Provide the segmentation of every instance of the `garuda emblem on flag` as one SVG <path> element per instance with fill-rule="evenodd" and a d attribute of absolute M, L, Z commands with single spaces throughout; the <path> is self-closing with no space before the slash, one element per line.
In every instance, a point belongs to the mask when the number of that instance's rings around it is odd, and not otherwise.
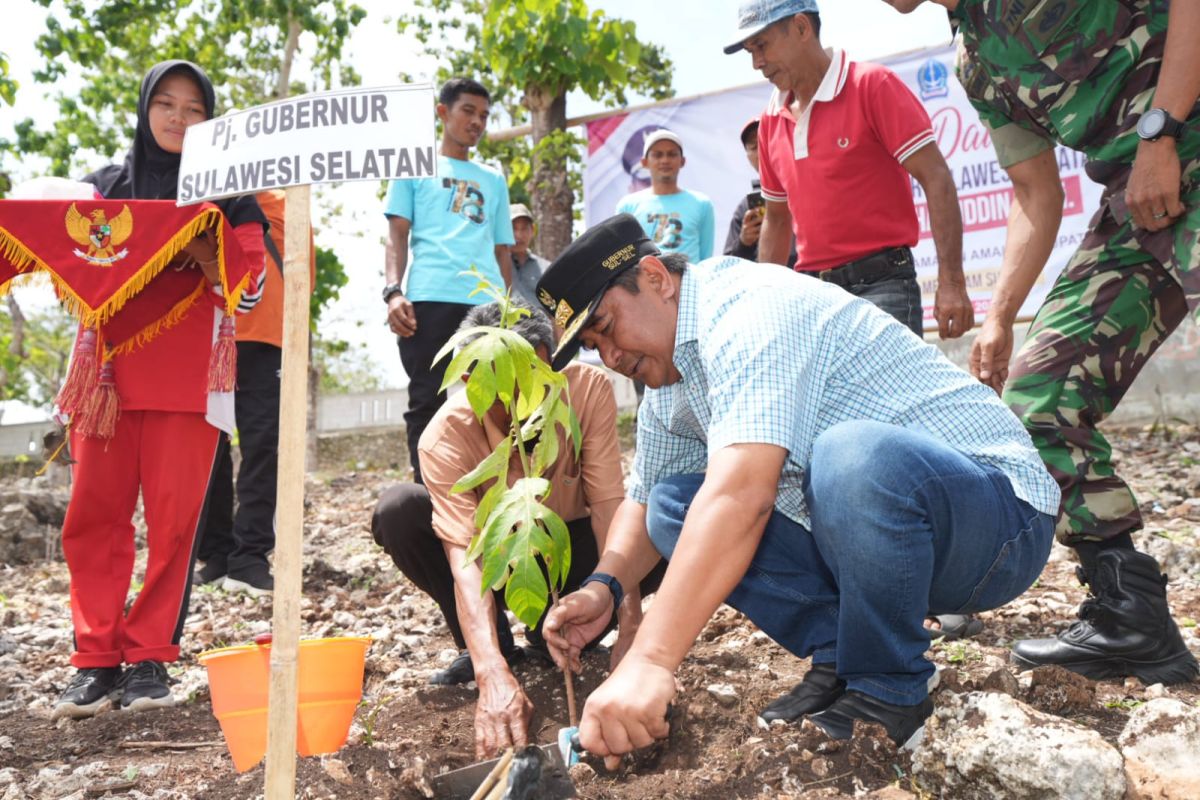
<path fill-rule="evenodd" d="M 133 228 L 133 216 L 127 204 L 112 220 L 107 219 L 105 209 L 97 208 L 90 211 L 86 217 L 78 211 L 76 204 L 72 203 L 66 213 L 65 222 L 67 233 L 77 243 L 87 247 L 86 252 L 77 249 L 73 250 L 74 255 L 92 264 L 109 268 L 113 263 L 126 257 L 129 253 L 128 248 L 117 252 L 116 248 L 123 244 L 131 235 Z"/>

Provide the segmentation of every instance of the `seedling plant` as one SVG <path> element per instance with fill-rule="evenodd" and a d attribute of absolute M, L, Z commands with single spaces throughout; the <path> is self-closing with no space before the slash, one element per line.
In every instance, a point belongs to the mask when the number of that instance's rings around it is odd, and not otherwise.
<path fill-rule="evenodd" d="M 475 327 L 456 333 L 435 357 L 435 363 L 454 352 L 444 377 L 441 392 L 468 375 L 465 390 L 472 412 L 481 421 L 500 403 L 508 419 L 508 434 L 488 457 L 455 484 L 452 493 L 469 492 L 488 485 L 478 505 L 474 521 L 477 532 L 466 551 L 466 562 L 481 561 L 481 593 L 503 590 L 507 606 L 526 627 L 534 628 L 550 601 L 556 603 L 570 571 L 571 548 L 567 524 L 544 503 L 552 485 L 543 475 L 560 457 L 560 428 L 578 459 L 581 446 L 581 427 L 569 403 L 567 379 L 539 357 L 532 345 L 510 328 L 530 312 L 511 303 L 506 293 L 491 284 L 476 268 L 466 273 L 479 281 L 472 295 L 485 294 L 501 304 L 501 327 Z M 573 688 L 569 672 L 565 673 L 570 724 L 577 725 Z M 522 474 L 509 487 L 509 473 L 515 452 Z"/>

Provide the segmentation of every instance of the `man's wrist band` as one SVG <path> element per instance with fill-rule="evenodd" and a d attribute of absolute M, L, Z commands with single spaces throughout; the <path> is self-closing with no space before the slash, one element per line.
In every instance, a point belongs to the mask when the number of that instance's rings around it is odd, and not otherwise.
<path fill-rule="evenodd" d="M 582 588 L 590 583 L 596 582 L 606 585 L 613 597 L 615 609 L 619 609 L 624 598 L 625 593 L 618 579 L 611 575 L 597 572 L 592 574 L 583 580 L 579 587 Z"/>
<path fill-rule="evenodd" d="M 382 292 L 383 302 L 388 303 L 394 296 L 403 294 L 402 286 L 399 284 L 390 284 L 385 286 Z"/>

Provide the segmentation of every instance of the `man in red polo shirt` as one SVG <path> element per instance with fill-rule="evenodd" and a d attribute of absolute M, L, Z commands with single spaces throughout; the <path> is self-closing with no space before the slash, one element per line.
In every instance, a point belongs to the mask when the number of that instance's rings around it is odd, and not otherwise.
<path fill-rule="evenodd" d="M 761 189 L 767 204 L 759 245 L 759 261 L 781 263 L 787 257 L 790 233 L 795 232 L 797 259 L 795 269 L 834 283 L 888 311 L 918 335 L 923 334 L 922 301 L 910 248 L 917 243 L 919 231 L 910 178 L 915 178 L 926 194 L 939 268 L 934 310 L 942 339 L 959 337 L 975 324 L 961 265 L 962 225 L 954 180 L 935 142 L 930 119 L 921 104 L 894 73 L 880 65 L 852 63 L 841 50 L 824 51 L 819 39 L 820 20 L 815 0 L 751 0 L 739 8 L 738 40 L 724 51 L 748 50 L 755 66 L 776 87 L 759 127 Z"/>

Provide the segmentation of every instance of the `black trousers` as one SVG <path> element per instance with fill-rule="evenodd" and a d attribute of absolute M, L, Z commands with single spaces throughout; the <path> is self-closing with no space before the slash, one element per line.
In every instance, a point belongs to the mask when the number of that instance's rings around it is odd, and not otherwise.
<path fill-rule="evenodd" d="M 437 602 L 458 649 L 466 649 L 465 641 L 457 615 L 453 576 L 441 541 L 433 530 L 431 497 L 423 485 L 402 482 L 385 490 L 378 501 L 372 520 L 372 533 L 376 542 L 381 545 L 404 575 Z M 598 554 L 590 517 L 568 522 L 572 551 L 571 566 L 563 594 L 575 591 L 583 580 L 593 572 L 598 562 Z M 493 593 L 497 611 L 497 627 L 502 647 L 512 639 L 504 612 L 503 594 Z M 662 560 L 640 585 L 643 596 L 658 590 L 667 563 Z M 526 632 L 526 638 L 533 645 L 542 644 L 541 627 L 545 617 L 545 612 L 534 630 Z M 599 639 L 616 626 L 615 616 Z"/>
<path fill-rule="evenodd" d="M 234 482 L 229 438 L 222 435 L 214 478 L 210 489 L 208 518 L 198 550 L 198 559 L 205 561 L 224 558 L 229 572 L 234 575 L 257 562 L 265 563 L 267 554 L 274 548 L 280 390 L 281 348 L 258 342 L 237 342 L 238 361 L 235 409 L 241 459 L 236 481 L 237 510 L 234 514 Z"/>
<path fill-rule="evenodd" d="M 409 453 L 415 482 L 422 483 L 419 464 L 418 445 L 420 437 L 432 417 L 445 401 L 446 394 L 437 392 L 450 361 L 449 356 L 435 364 L 433 358 L 457 330 L 472 305 L 442 302 L 414 302 L 413 306 L 418 329 L 412 337 L 397 337 L 399 351 L 403 367 L 409 379 L 408 392 L 408 409 L 404 415 Z"/>

